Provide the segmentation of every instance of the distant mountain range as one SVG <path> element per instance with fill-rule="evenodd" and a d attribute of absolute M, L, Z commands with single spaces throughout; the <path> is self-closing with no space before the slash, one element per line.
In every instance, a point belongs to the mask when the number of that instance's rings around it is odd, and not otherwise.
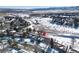
<path fill-rule="evenodd" d="M 79 10 L 79 6 L 72 6 L 70 7 L 55 7 L 43 8 L 31 9 L 35 11 L 36 10 Z"/>
<path fill-rule="evenodd" d="M 0 12 L 3 13 L 22 13 L 20 12 L 25 13 L 26 12 L 27 13 L 32 12 L 30 10 L 26 9 L 16 9 L 4 8 L 0 8 Z"/>
<path fill-rule="evenodd" d="M 15 12 L 20 13 L 21 12 L 26 13 L 24 12 L 28 13 L 32 11 L 36 11 L 49 10 L 79 10 L 79 6 L 72 6 L 70 7 L 53 7 L 45 8 L 41 8 L 29 9 L 18 9 L 6 8 L 0 8 L 0 12 L 4 12 L 4 13 L 8 12 L 12 12 L 17 13 Z"/>

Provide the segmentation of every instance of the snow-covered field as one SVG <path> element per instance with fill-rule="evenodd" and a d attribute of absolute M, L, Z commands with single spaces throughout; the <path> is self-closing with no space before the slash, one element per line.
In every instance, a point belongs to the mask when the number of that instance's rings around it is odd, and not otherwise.
<path fill-rule="evenodd" d="M 40 24 L 44 26 L 48 27 L 48 29 L 58 31 L 56 32 L 60 32 L 56 34 L 58 35 L 63 35 L 67 36 L 65 35 L 70 36 L 78 36 L 79 32 L 79 29 L 72 28 L 59 25 L 49 23 L 53 20 L 50 18 L 46 18 L 36 17 L 32 17 L 31 20 L 34 24 L 36 21 L 35 21 L 36 19 L 39 23 Z M 51 32 L 51 35 L 49 32 L 48 37 L 54 38 L 57 42 L 66 46 L 67 44 L 67 46 L 72 44 L 71 43 L 72 38 L 61 37 L 57 36 L 53 36 L 53 32 Z M 79 39 L 77 37 L 76 42 L 77 40 L 76 44 L 77 46 L 79 42 Z M 79 47 L 78 45 L 77 48 L 78 47 Z M 41 25 L 41 27 L 42 27 L 42 26 Z"/>
<path fill-rule="evenodd" d="M 46 18 L 36 17 L 32 17 L 31 20 L 34 24 L 36 21 L 37 20 L 40 24 L 45 26 L 52 30 L 56 30 L 63 33 L 67 33 L 71 34 L 76 33 L 74 34 L 79 34 L 79 27 L 78 29 L 67 27 L 63 26 L 50 23 L 52 20 L 52 18 Z"/>

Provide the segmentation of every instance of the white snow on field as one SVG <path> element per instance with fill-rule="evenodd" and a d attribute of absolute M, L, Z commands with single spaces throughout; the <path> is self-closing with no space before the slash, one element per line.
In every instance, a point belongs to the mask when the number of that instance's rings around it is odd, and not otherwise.
<path fill-rule="evenodd" d="M 70 34 L 75 33 L 79 33 L 79 29 L 72 28 L 59 25 L 49 23 L 52 21 L 52 18 L 44 18 L 38 17 L 34 17 L 30 19 L 32 20 L 31 21 L 35 23 L 36 21 L 34 20 L 36 20 L 41 24 L 51 29 L 52 29 L 66 33 L 72 33 Z"/>
<path fill-rule="evenodd" d="M 68 36 L 74 35 L 72 33 L 79 33 L 79 29 L 71 28 L 70 27 L 65 27 L 66 26 L 56 25 L 56 24 L 52 24 L 50 23 L 52 21 L 52 18 L 41 18 L 41 17 L 34 17 L 30 20 L 35 23 L 35 20 L 37 20 L 41 24 L 49 28 L 55 30 L 62 32 L 62 33 L 58 33 L 58 34 L 67 35 Z M 60 44 L 63 44 L 63 45 L 71 45 L 71 38 L 57 37 L 57 36 L 50 35 L 48 37 L 52 37 L 53 38 L 56 39 L 57 42 L 59 42 Z M 63 33 L 63 34 L 62 33 Z"/>

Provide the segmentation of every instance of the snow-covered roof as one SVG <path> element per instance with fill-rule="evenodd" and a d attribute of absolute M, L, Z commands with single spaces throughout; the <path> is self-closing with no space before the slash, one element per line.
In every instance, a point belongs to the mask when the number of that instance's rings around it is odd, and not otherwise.
<path fill-rule="evenodd" d="M 18 51 L 14 49 L 12 49 L 11 52 L 14 53 L 18 53 Z"/>
<path fill-rule="evenodd" d="M 29 39 L 24 39 L 24 43 L 25 42 L 29 43 L 31 39 L 27 38 Z"/>
<path fill-rule="evenodd" d="M 40 43 L 39 46 L 43 48 L 45 48 L 47 45 L 43 43 Z"/>

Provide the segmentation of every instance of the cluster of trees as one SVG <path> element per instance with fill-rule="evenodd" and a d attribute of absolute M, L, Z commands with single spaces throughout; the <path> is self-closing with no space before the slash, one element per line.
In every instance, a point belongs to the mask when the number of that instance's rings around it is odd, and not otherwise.
<path fill-rule="evenodd" d="M 61 25 L 69 27 L 78 28 L 79 26 L 79 18 L 74 17 L 76 18 L 68 18 L 56 17 L 57 18 L 53 18 L 51 23 L 54 23 L 58 25 Z"/>

